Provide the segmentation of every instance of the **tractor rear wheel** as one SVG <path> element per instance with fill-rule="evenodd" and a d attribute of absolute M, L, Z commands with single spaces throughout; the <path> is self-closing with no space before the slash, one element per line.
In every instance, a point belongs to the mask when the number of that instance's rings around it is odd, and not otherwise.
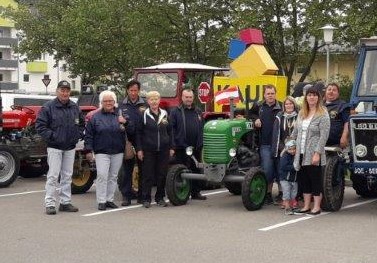
<path fill-rule="evenodd" d="M 96 177 L 96 173 L 97 172 L 92 169 L 91 170 L 90 164 L 87 160 L 83 159 L 82 154 L 81 152 L 76 152 L 73 171 L 71 189 L 72 194 L 81 194 L 85 193 L 90 189 L 93 184 L 94 180 Z"/>
<path fill-rule="evenodd" d="M 266 177 L 263 171 L 258 167 L 253 167 L 246 172 L 244 180 L 242 184 L 242 201 L 245 208 L 250 211 L 258 210 L 263 206 L 264 202 L 267 192 L 267 187 L 268 185 Z"/>
<path fill-rule="evenodd" d="M 170 167 L 167 175 L 166 182 L 166 190 L 167 196 L 171 203 L 176 206 L 185 205 L 189 198 L 191 190 L 191 182 L 187 179 L 182 178 L 181 175 L 183 171 L 187 171 L 187 167 L 181 164 L 177 164 Z"/>
<path fill-rule="evenodd" d="M 16 179 L 19 173 L 20 165 L 20 161 L 18 156 L 16 152 L 10 147 L 6 145 L 0 145 L 0 187 L 6 187 L 13 183 Z"/>
<path fill-rule="evenodd" d="M 343 201 L 345 185 L 344 170 L 340 157 L 335 154 L 328 154 L 326 164 L 322 171 L 322 179 L 323 195 L 322 202 L 321 206 L 323 210 L 330 211 L 337 211 L 341 208 Z"/>

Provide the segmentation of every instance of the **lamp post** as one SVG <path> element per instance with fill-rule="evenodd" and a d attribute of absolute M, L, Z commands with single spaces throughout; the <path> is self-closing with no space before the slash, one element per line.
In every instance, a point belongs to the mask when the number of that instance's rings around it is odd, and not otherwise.
<path fill-rule="evenodd" d="M 331 25 L 328 24 L 323 27 L 319 29 L 323 30 L 324 38 L 324 43 L 325 41 L 327 55 L 326 60 L 326 84 L 328 84 L 329 80 L 329 71 L 330 57 L 330 53 L 329 46 L 333 41 L 333 33 L 336 28 Z"/>

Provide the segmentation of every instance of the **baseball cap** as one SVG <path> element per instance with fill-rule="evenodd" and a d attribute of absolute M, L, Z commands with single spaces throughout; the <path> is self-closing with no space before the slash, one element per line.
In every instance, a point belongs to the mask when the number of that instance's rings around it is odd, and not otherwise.
<path fill-rule="evenodd" d="M 63 80 L 58 83 L 57 88 L 67 88 L 71 89 L 70 83 L 64 80 Z"/>
<path fill-rule="evenodd" d="M 285 148 L 287 149 L 294 148 L 296 147 L 296 141 L 292 139 L 288 140 L 285 144 Z"/>

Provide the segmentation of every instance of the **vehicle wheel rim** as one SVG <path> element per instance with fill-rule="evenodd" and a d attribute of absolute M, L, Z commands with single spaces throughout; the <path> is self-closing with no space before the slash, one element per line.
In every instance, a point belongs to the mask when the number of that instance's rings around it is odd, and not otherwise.
<path fill-rule="evenodd" d="M 189 193 L 189 184 L 188 180 L 181 178 L 181 176 L 177 176 L 175 182 L 175 190 L 177 198 L 181 200 L 185 200 L 187 197 Z"/>
<path fill-rule="evenodd" d="M 267 187 L 266 183 L 262 175 L 256 174 L 254 178 L 251 180 L 250 185 L 250 192 L 249 196 L 252 203 L 253 202 L 255 204 L 259 204 L 263 202 L 265 194 Z"/>
<path fill-rule="evenodd" d="M 78 169 L 78 165 L 75 165 L 74 173 L 72 177 L 72 183 L 76 186 L 80 187 L 85 185 L 88 181 L 91 175 L 91 172 L 89 166 L 90 165 L 84 164 L 81 169 L 82 170 Z"/>
<path fill-rule="evenodd" d="M 4 182 L 10 179 L 13 175 L 15 171 L 15 161 L 13 157 L 10 153 L 6 152 L 0 152 L 0 181 L 3 182 Z"/>

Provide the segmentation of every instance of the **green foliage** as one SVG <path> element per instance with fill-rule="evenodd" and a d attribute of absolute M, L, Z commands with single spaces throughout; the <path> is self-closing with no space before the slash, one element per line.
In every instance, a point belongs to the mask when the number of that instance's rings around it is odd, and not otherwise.
<path fill-rule="evenodd" d="M 353 82 L 347 75 L 343 75 L 339 74 L 334 77 L 334 80 L 336 82 L 339 84 L 340 90 L 340 99 L 344 100 L 345 101 L 350 101 L 351 94 L 353 86 Z M 334 81 L 331 79 L 330 78 L 330 82 Z"/>

